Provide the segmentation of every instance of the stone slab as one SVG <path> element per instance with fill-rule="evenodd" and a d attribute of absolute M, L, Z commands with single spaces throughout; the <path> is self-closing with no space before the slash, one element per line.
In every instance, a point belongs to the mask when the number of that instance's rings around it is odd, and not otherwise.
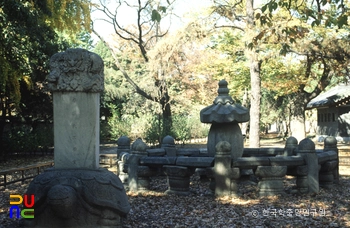
<path fill-rule="evenodd" d="M 272 166 L 289 166 L 287 167 L 293 166 L 297 166 L 304 165 L 305 163 L 304 159 L 302 157 L 298 156 L 275 156 L 277 157 L 273 157 L 269 158 L 271 167 Z"/>
<path fill-rule="evenodd" d="M 176 161 L 176 165 L 188 167 L 194 167 L 201 168 L 210 167 L 214 165 L 214 157 L 178 157 Z"/>
<path fill-rule="evenodd" d="M 148 156 L 162 156 L 166 155 L 166 152 L 164 148 L 159 148 L 157 149 L 147 149 L 146 151 L 148 154 Z"/>
<path fill-rule="evenodd" d="M 243 152 L 243 156 L 245 157 L 252 156 L 269 156 L 282 155 L 284 152 L 284 148 L 244 148 Z"/>
<path fill-rule="evenodd" d="M 99 121 L 100 93 L 72 92 L 54 92 L 53 95 L 54 117 L 54 160 L 56 169 L 71 168 L 82 168 L 97 169 L 99 166 L 99 136 L 100 130 Z"/>
<path fill-rule="evenodd" d="M 166 156 L 171 157 L 176 157 L 177 155 L 177 149 L 173 147 L 165 147 L 164 150 L 165 148 Z"/>
<path fill-rule="evenodd" d="M 175 165 L 177 157 L 142 157 L 140 160 L 140 164 L 143 165 L 147 165 L 151 166 L 153 165 L 157 166 L 168 165 Z"/>
<path fill-rule="evenodd" d="M 199 150 L 198 148 L 178 148 L 177 151 L 177 156 L 198 156 L 200 151 Z"/>
<path fill-rule="evenodd" d="M 231 148 L 231 158 L 235 158 L 242 157 L 243 151 L 243 138 L 241 130 L 239 126 L 236 122 L 231 122 L 233 123 L 213 123 L 210 128 L 210 130 L 208 136 L 207 148 L 209 157 L 210 156 L 215 156 L 216 149 L 215 148 L 217 144 L 221 141 L 225 141 L 230 143 L 232 145 Z"/>
<path fill-rule="evenodd" d="M 265 157 L 245 157 L 241 158 L 238 158 L 234 160 L 233 159 L 232 165 L 233 167 L 237 167 L 249 169 L 250 168 L 254 168 L 257 166 L 268 166 L 270 165 L 270 161 L 269 158 Z"/>

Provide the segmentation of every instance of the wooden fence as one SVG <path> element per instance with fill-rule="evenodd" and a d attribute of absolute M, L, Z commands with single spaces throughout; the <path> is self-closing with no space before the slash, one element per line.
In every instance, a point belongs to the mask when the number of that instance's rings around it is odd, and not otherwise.
<path fill-rule="evenodd" d="M 41 173 L 46 169 L 53 166 L 54 162 L 50 161 L 51 162 L 42 163 L 19 168 L 17 168 L 5 170 L 0 171 L 0 190 L 2 189 L 6 189 L 6 186 L 20 181 L 23 183 L 25 180 L 33 178 L 37 175 Z"/>

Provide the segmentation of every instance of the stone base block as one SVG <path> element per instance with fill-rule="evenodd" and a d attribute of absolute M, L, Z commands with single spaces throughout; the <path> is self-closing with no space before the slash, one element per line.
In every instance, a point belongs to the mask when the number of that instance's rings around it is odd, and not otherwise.
<path fill-rule="evenodd" d="M 324 164 L 321 167 L 319 174 L 319 185 L 322 187 L 327 188 L 331 188 L 333 184 L 335 179 L 334 176 L 334 170 L 336 170 L 338 163 L 338 162 L 334 160 L 332 161 L 328 161 Z"/>
<path fill-rule="evenodd" d="M 265 178 L 267 177 L 261 179 L 258 184 L 259 192 L 259 196 L 265 196 L 282 195 L 286 192 L 284 192 L 283 180 L 280 178 L 275 178 L 277 179 L 271 178 Z"/>
<path fill-rule="evenodd" d="M 304 194 L 308 192 L 308 180 L 307 176 L 297 176 L 297 178 L 296 183 L 298 192 Z"/>
<path fill-rule="evenodd" d="M 266 196 L 281 195 L 285 194 L 284 189 L 283 182 L 283 178 L 285 175 L 287 171 L 287 166 L 258 166 L 256 171 L 255 174 L 256 176 L 261 177 L 261 179 L 258 184 L 259 192 L 259 196 Z"/>
<path fill-rule="evenodd" d="M 200 181 L 203 182 L 208 182 L 209 180 L 209 176 L 208 178 L 206 168 L 198 168 L 194 171 L 200 176 Z"/>
<path fill-rule="evenodd" d="M 324 188 L 328 188 L 328 189 L 332 187 L 334 182 L 334 176 L 332 171 L 328 171 L 330 172 L 325 172 L 319 173 L 319 182 L 320 186 Z"/>
<path fill-rule="evenodd" d="M 149 166 L 138 166 L 137 175 L 138 175 L 137 180 L 137 190 L 140 191 L 148 191 L 150 187 L 150 176 L 151 176 L 155 175 L 156 172 L 148 167 Z"/>
<path fill-rule="evenodd" d="M 188 195 L 190 194 L 189 190 L 190 180 L 190 176 L 195 172 L 190 169 L 186 167 L 178 166 L 164 166 L 166 175 L 167 175 L 168 189 L 165 193 L 168 194 L 184 195 Z"/>

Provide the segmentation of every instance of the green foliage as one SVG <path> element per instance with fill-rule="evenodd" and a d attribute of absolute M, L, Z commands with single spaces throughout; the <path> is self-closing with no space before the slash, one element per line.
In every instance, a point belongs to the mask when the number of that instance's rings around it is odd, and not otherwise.
<path fill-rule="evenodd" d="M 173 122 L 172 131 L 173 135 L 172 135 L 176 140 L 180 141 L 184 144 L 186 140 L 188 140 L 192 138 L 203 138 L 207 137 L 209 130 L 209 125 L 206 125 L 200 122 L 199 115 L 200 114 L 196 113 L 198 115 L 178 114 L 173 116 Z M 195 110 L 191 110 L 192 112 Z"/>
<path fill-rule="evenodd" d="M 21 153 L 26 152 L 33 153 L 41 151 L 47 151 L 49 147 L 53 147 L 54 141 L 53 130 L 52 125 L 45 125 L 37 127 L 35 130 L 27 125 L 23 125 L 17 126 L 13 126 L 9 132 L 6 135 L 3 140 L 5 150 L 5 153 Z"/>
<path fill-rule="evenodd" d="M 88 31 L 90 30 L 90 20 L 91 22 L 90 13 L 90 9 L 93 4 L 91 0 L 59 0 L 61 1 L 53 0 L 35 0 L 46 10 L 44 10 L 46 17 L 44 18 L 51 26 L 59 31 L 67 33 L 74 36 L 71 37 L 74 38 L 76 33 L 79 33 L 83 28 Z"/>
<path fill-rule="evenodd" d="M 229 87 L 231 95 L 234 97 L 240 98 L 242 94 L 240 93 L 246 88 L 250 88 L 250 77 L 249 68 L 247 65 L 247 59 L 244 53 L 244 43 L 242 42 L 243 36 L 238 32 L 226 30 L 211 38 L 211 48 L 222 53 L 220 58 L 212 62 L 213 66 L 216 70 L 216 75 L 213 77 L 218 80 L 225 79 L 229 82 Z"/>
<path fill-rule="evenodd" d="M 161 141 L 166 135 L 170 135 L 176 139 L 174 140 L 180 141 L 184 144 L 186 140 L 193 138 L 202 138 L 207 137 L 209 129 L 209 125 L 202 124 L 199 119 L 198 113 L 194 116 L 187 113 L 180 114 L 176 114 L 172 116 L 172 125 L 171 132 L 163 132 L 163 128 L 164 120 L 159 116 L 152 116 L 148 117 L 148 123 L 145 130 L 143 138 L 149 143 L 153 144 L 157 144 L 161 143 Z"/>
<path fill-rule="evenodd" d="M 265 129 L 268 125 L 277 121 L 280 120 L 282 109 L 281 103 L 278 96 L 274 93 L 268 90 L 264 89 L 263 88 L 262 93 L 261 112 L 260 125 L 262 129 Z"/>
<path fill-rule="evenodd" d="M 150 123 L 145 133 L 145 138 L 146 142 L 156 145 L 154 144 L 160 144 L 162 139 L 162 138 L 166 136 L 162 130 L 163 128 L 163 122 L 160 116 L 154 116 L 150 119 Z"/>
<path fill-rule="evenodd" d="M 15 104 L 17 115 L 25 115 L 25 118 L 36 118 L 30 110 L 48 110 L 42 104 L 50 106 L 50 100 L 47 93 L 43 92 L 43 82 L 48 74 L 49 62 L 49 58 L 58 51 L 65 50 L 68 46 L 75 47 L 75 45 L 71 43 L 65 38 L 56 33 L 54 24 L 51 19 L 55 13 L 51 10 L 58 10 L 58 8 L 51 8 L 50 1 L 28 0 L 19 1 L 17 0 L 0 1 L 0 27 L 1 31 L 0 38 L 0 95 L 1 99 L 8 99 L 13 107 Z M 82 44 L 90 39 L 85 34 L 77 37 L 82 40 L 78 46 L 87 47 Z M 62 25 L 65 24 L 65 29 L 69 30 L 69 23 L 62 18 L 60 18 Z M 69 17 L 68 11 L 64 11 L 65 17 Z M 67 1 L 55 1 L 55 4 L 60 2 L 63 4 Z M 44 116 L 47 114 L 42 114 L 38 116 Z M 70 23 L 75 23 L 72 19 Z M 5 111 L 1 114 L 5 115 Z"/>
<path fill-rule="evenodd" d="M 292 12 L 291 14 L 298 16 L 306 22 L 310 22 L 312 27 L 317 26 L 324 25 L 327 27 L 332 27 L 336 26 L 339 28 L 348 25 L 348 20 L 350 15 L 349 8 L 349 3 L 344 4 L 344 0 L 327 0 L 305 1 L 276 0 L 271 0 L 261 7 L 261 9 L 263 16 L 258 15 L 258 20 L 259 18 L 262 25 L 267 23 L 266 17 L 270 22 L 273 17 L 272 13 L 278 9 L 284 9 Z"/>
<path fill-rule="evenodd" d="M 54 32 L 49 28 L 41 18 L 42 14 L 40 9 L 35 8 L 34 4 L 30 1 L 22 1 L 20 2 L 12 0 L 7 1 L 2 1 L 0 4 L 0 27 L 2 31 L 0 35 L 0 59 L 2 67 L 0 76 L 1 86 L 0 94 L 4 97 L 9 97 L 14 103 L 18 105 L 20 100 L 20 92 L 19 81 L 23 80 L 23 77 L 31 75 L 35 79 L 40 78 L 45 66 L 44 61 L 47 56 L 49 48 L 52 48 L 51 42 L 55 40 Z M 41 68 L 37 66 L 43 66 Z"/>
<path fill-rule="evenodd" d="M 173 120 L 172 131 L 173 135 L 172 136 L 177 140 L 179 140 L 183 142 L 191 138 L 191 119 L 186 115 L 177 115 L 172 118 Z"/>
<path fill-rule="evenodd" d="M 161 19 L 161 17 L 160 13 L 156 10 L 154 10 L 156 9 L 152 10 L 152 14 L 151 17 L 152 21 L 157 21 L 159 23 Z"/>
<path fill-rule="evenodd" d="M 131 129 L 131 124 L 128 120 L 124 120 L 117 117 L 119 116 L 111 116 L 106 120 L 102 120 L 101 123 L 101 131 L 100 136 L 102 141 L 115 140 L 124 135 L 128 135 L 129 136 Z"/>

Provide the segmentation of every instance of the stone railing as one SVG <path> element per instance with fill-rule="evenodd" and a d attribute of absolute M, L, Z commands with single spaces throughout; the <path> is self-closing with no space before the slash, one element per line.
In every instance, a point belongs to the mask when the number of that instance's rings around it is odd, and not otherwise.
<path fill-rule="evenodd" d="M 208 176 L 211 180 L 209 187 L 216 195 L 238 195 L 237 185 L 241 177 L 249 170 L 259 178 L 259 195 L 264 196 L 284 194 L 283 178 L 287 175 L 296 176 L 296 191 L 300 193 L 315 193 L 319 192 L 319 186 L 328 187 L 339 180 L 338 152 L 336 140 L 332 137 L 326 138 L 323 150 L 315 150 L 315 144 L 309 139 L 304 139 L 298 144 L 296 139 L 292 137 L 287 140 L 284 148 L 247 148 L 243 150 L 243 156 L 238 158 L 232 158 L 230 144 L 224 141 L 217 143 L 215 157 L 209 156 L 205 149 L 191 148 L 176 148 L 173 137 L 168 136 L 163 139 L 162 148 L 148 149 L 146 144 L 140 139 L 136 140 L 130 147 L 130 141 L 125 137 L 118 140 L 118 147 L 117 154 L 107 156 L 116 158 L 118 170 L 119 177 L 127 188 L 132 191 L 143 191 L 149 189 L 150 177 L 163 172 L 167 175 L 168 185 L 167 193 L 182 195 L 189 195 L 190 176 L 196 171 L 201 171 L 200 174 Z"/>

